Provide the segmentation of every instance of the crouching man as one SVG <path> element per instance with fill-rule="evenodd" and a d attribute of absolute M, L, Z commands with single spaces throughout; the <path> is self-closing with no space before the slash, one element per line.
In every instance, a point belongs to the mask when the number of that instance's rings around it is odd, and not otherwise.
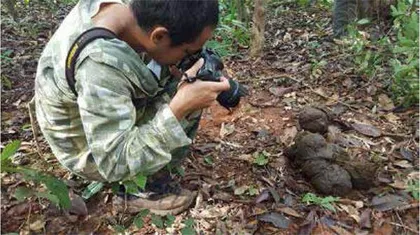
<path fill-rule="evenodd" d="M 188 148 L 195 136 L 202 109 L 211 105 L 219 93 L 229 89 L 229 82 L 223 77 L 220 82 L 197 81 L 193 83 L 179 83 L 185 76 L 194 77 L 204 62 L 202 58 L 181 76 L 172 76 L 180 73 L 174 66 L 185 57 L 200 51 L 204 44 L 212 35 L 218 21 L 218 2 L 214 0 L 191 1 L 163 0 L 146 1 L 142 0 L 81 0 L 72 10 L 52 37 L 45 48 L 39 61 L 35 84 L 35 98 L 36 116 L 43 134 L 60 163 L 70 171 L 88 180 L 104 182 L 120 182 L 134 177 L 139 174 L 148 176 L 154 181 L 149 181 L 145 189 L 124 197 L 114 196 L 114 206 L 125 204 L 132 213 L 146 208 L 157 214 L 177 214 L 189 207 L 196 194 L 172 183 L 168 173 L 161 173 L 167 164 L 178 164 L 182 158 L 186 156 Z M 91 29 L 104 31 L 109 36 L 94 39 L 77 52 L 79 45 L 75 41 L 81 39 L 80 35 Z"/>

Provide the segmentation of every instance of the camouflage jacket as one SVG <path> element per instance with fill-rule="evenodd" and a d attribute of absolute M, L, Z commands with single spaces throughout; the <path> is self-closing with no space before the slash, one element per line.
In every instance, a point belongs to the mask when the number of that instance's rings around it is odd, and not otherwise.
<path fill-rule="evenodd" d="M 125 0 L 81 0 L 72 10 L 52 37 L 43 52 L 38 65 L 35 86 L 35 98 L 36 116 L 42 132 L 59 162 L 69 170 L 85 178 L 92 180 L 114 182 L 134 176 L 139 173 L 147 175 L 152 174 L 168 164 L 180 148 L 190 145 L 197 126 L 197 113 L 184 120 L 178 121 L 167 104 L 176 89 L 176 81 L 165 75 L 169 73 L 167 68 L 158 66 L 152 61 L 149 65 L 158 76 L 154 76 L 141 57 L 123 41 L 116 39 L 97 39 L 89 44 L 78 57 L 75 74 L 77 97 L 70 90 L 65 77 L 65 61 L 69 48 L 77 36 L 94 25 L 90 19 L 98 12 L 101 2 L 116 2 L 128 4 Z M 147 102 L 136 103 L 132 101 L 147 99 Z"/>

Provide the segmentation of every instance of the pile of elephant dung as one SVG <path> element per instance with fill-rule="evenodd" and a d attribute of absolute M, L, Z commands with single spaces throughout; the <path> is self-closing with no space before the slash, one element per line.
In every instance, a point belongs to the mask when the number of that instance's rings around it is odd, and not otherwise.
<path fill-rule="evenodd" d="M 347 194 L 353 189 L 367 189 L 374 186 L 374 180 L 376 173 L 378 167 L 374 164 L 366 161 L 362 162 L 355 162 L 351 160 L 347 152 L 342 148 L 336 144 L 328 143 L 321 134 L 325 134 L 326 130 L 328 129 L 329 119 L 328 115 L 323 111 L 315 108 L 306 108 L 299 114 L 299 121 L 300 125 L 305 131 L 300 133 L 296 136 L 294 145 L 287 149 L 285 153 L 311 182 L 315 189 L 324 194 L 335 195 L 341 196 Z"/>

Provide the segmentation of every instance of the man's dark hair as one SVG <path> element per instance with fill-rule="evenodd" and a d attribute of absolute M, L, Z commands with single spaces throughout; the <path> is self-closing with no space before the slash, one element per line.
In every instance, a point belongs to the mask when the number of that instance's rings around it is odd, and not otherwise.
<path fill-rule="evenodd" d="M 140 27 L 147 31 L 158 25 L 167 28 L 172 42 L 172 46 L 177 46 L 186 43 L 190 43 L 196 40 L 206 26 L 217 26 L 219 12 L 217 0 L 133 0 L 131 3 L 131 9 L 132 9 Z"/>

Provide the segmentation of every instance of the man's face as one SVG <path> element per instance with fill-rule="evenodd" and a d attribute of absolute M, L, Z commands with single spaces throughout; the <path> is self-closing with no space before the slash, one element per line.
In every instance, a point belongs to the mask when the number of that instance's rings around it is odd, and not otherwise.
<path fill-rule="evenodd" d="M 148 52 L 149 56 L 150 56 L 161 65 L 173 65 L 179 62 L 185 57 L 193 54 L 201 50 L 206 41 L 211 38 L 214 28 L 209 26 L 204 29 L 199 36 L 194 42 L 190 43 L 183 44 L 176 46 L 171 46 L 170 41 L 164 41 L 162 42 L 152 50 Z"/>

